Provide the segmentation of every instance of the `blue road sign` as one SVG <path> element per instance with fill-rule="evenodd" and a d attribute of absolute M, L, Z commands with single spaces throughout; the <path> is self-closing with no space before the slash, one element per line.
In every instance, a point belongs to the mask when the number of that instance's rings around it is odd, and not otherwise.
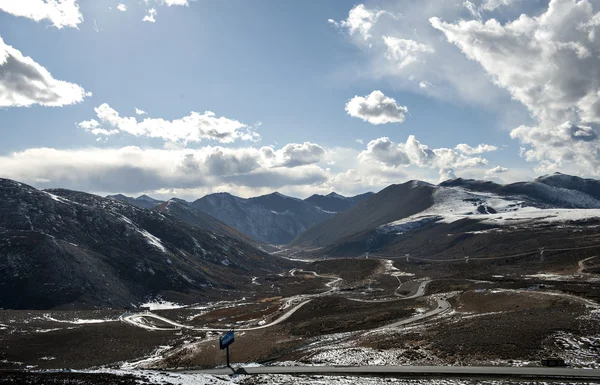
<path fill-rule="evenodd" d="M 226 348 L 234 342 L 234 331 L 232 330 L 220 336 L 220 349 L 224 349 Z"/>

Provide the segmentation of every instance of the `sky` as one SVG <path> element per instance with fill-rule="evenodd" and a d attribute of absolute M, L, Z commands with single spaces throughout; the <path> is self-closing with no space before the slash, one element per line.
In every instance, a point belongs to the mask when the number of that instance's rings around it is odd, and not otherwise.
<path fill-rule="evenodd" d="M 374 0 L 370 1 L 322 0 L 291 1 L 267 0 L 0 0 L 0 177 L 13 179 L 41 188 L 61 187 L 101 194 L 148 195 L 159 198 L 196 199 L 212 192 L 226 192 L 245 197 L 278 192 L 298 197 L 335 192 L 352 195 L 415 179 L 436 183 L 454 177 L 483 179 L 505 184 L 529 179 L 555 172 L 597 178 L 600 168 L 600 0 Z"/>

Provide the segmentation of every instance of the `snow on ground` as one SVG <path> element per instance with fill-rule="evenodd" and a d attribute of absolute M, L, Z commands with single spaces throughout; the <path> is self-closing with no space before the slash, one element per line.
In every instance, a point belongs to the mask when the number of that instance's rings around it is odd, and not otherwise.
<path fill-rule="evenodd" d="M 126 217 L 121 215 L 120 218 L 122 221 L 130 225 L 139 233 L 146 238 L 147 242 L 151 245 L 166 253 L 166 247 L 163 245 L 161 240 L 157 237 L 151 234 L 147 231 L 138 227 L 137 225 L 133 223 L 130 219 Z"/>
<path fill-rule="evenodd" d="M 115 322 L 119 320 L 115 319 L 83 319 L 63 320 L 57 319 L 52 317 L 48 314 L 44 314 L 44 319 L 47 320 L 60 323 L 65 323 L 81 325 L 82 324 L 94 324 L 110 322 Z"/>
<path fill-rule="evenodd" d="M 419 228 L 433 222 L 442 223 L 450 223 L 467 218 L 479 221 L 484 224 L 499 226 L 525 224 L 533 222 L 554 223 L 580 220 L 600 217 L 600 209 L 544 209 L 533 207 L 525 207 L 522 201 L 516 198 L 501 197 L 491 193 L 475 193 L 456 187 L 438 187 L 433 194 L 434 204 L 429 208 L 417 214 L 380 226 L 377 231 L 384 233 L 395 232 L 399 234 Z"/>
<path fill-rule="evenodd" d="M 177 385 L 226 385 L 237 384 L 227 376 L 215 376 L 204 374 L 188 374 L 171 372 L 144 370 L 125 370 L 101 369 L 100 370 L 84 371 L 86 373 L 106 373 L 119 375 L 123 376 L 128 375 L 135 375 L 144 379 L 144 384 Z"/>
<path fill-rule="evenodd" d="M 591 368 L 595 369 L 600 368 L 600 362 L 598 362 L 598 358 L 600 355 L 600 337 L 596 336 L 590 336 L 586 337 L 576 336 L 571 333 L 563 332 L 562 331 L 556 333 L 553 338 L 556 346 L 562 351 L 558 355 L 566 361 L 570 366 L 581 368 Z"/>
<path fill-rule="evenodd" d="M 162 300 L 154 300 L 156 301 L 147 302 L 140 305 L 140 307 L 145 307 L 152 311 L 156 310 L 160 310 L 177 309 L 185 307 L 185 305 L 181 305 L 176 303 L 171 302 Z"/>

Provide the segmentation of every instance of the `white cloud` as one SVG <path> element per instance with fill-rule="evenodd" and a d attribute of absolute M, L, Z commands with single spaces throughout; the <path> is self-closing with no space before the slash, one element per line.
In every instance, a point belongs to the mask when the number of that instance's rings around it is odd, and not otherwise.
<path fill-rule="evenodd" d="M 189 1 L 187 0 L 162 0 L 162 3 L 168 6 L 187 6 L 189 5 Z"/>
<path fill-rule="evenodd" d="M 431 83 L 427 81 L 421 81 L 419 84 L 419 88 L 424 89 L 428 89 L 436 87 Z"/>
<path fill-rule="evenodd" d="M 302 144 L 296 144 L 294 143 L 288 144 L 282 148 L 280 155 L 282 161 L 279 165 L 287 167 L 293 167 L 317 163 L 324 157 L 325 151 L 321 146 L 309 142 L 305 142 Z"/>
<path fill-rule="evenodd" d="M 83 17 L 80 11 L 76 0 L 0 0 L 0 10 L 15 16 L 28 18 L 37 22 L 48 19 L 56 28 L 60 29 L 64 27 L 72 27 L 76 28 L 83 21 Z"/>
<path fill-rule="evenodd" d="M 591 174 L 600 173 L 600 155 L 597 150 L 600 145 L 598 137 L 600 120 L 600 41 L 594 37 L 600 24 L 600 13 L 595 13 L 592 4 L 587 1 L 563 0 L 551 0 L 545 12 L 535 17 L 524 15 L 504 25 L 494 19 L 485 21 L 461 21 L 457 23 L 446 23 L 437 18 L 430 18 L 432 26 L 444 33 L 448 41 L 458 46 L 468 58 L 480 64 L 498 86 L 509 91 L 513 98 L 526 106 L 539 123 L 537 127 L 523 125 L 511 131 L 511 136 L 526 146 L 522 153 L 527 160 L 538 162 L 540 170 L 551 170 L 571 164 L 577 164 L 581 172 Z M 502 2 L 489 2 L 491 8 L 496 4 L 506 4 Z"/>
<path fill-rule="evenodd" d="M 508 168 L 500 166 L 496 166 L 496 167 L 490 169 L 486 171 L 486 174 L 490 175 L 504 173 L 508 171 Z"/>
<path fill-rule="evenodd" d="M 451 20 L 473 18 L 468 9 L 463 6 L 464 0 L 420 0 L 411 2 L 409 7 L 405 2 L 383 2 L 386 6 L 386 10 L 380 10 L 361 4 L 350 11 L 348 19 L 356 8 L 366 15 L 370 15 L 365 23 L 334 23 L 347 33 L 352 43 L 361 50 L 367 61 L 357 61 L 356 65 L 349 64 L 344 73 L 344 79 L 360 81 L 366 76 L 380 81 L 384 80 L 397 89 L 419 92 L 455 103 L 464 101 L 515 116 L 514 110 L 523 108 L 517 103 L 513 102 L 505 92 L 495 87 L 487 73 L 476 63 L 465 57 L 460 50 L 440 37 L 439 33 L 428 21 L 431 16 L 442 15 Z M 389 17 L 371 17 L 382 14 L 399 15 L 396 20 Z M 426 79 L 429 84 L 435 84 L 434 88 L 415 80 Z M 358 33 L 362 24 L 369 38 L 365 39 L 364 33 Z M 351 78 L 354 71 L 355 80 Z"/>
<path fill-rule="evenodd" d="M 345 109 L 348 115 L 359 118 L 372 124 L 376 125 L 390 123 L 402 123 L 409 108 L 398 105 L 395 99 L 385 96 L 379 89 L 364 97 L 360 96 L 356 96 L 347 102 Z"/>
<path fill-rule="evenodd" d="M 319 185 L 327 181 L 329 176 L 324 170 L 314 164 L 291 167 L 273 166 L 271 160 L 265 158 L 259 149 L 251 148 L 241 148 L 205 147 L 198 149 L 146 149 L 132 146 L 120 148 L 89 148 L 73 150 L 65 150 L 49 148 L 36 148 L 0 157 L 0 175 L 36 185 L 62 187 L 95 192 L 135 192 L 171 189 L 213 188 L 217 186 L 227 186 L 231 189 L 244 188 L 258 189 L 262 188 L 275 189 L 286 186 L 310 185 Z"/>
<path fill-rule="evenodd" d="M 147 13 L 142 20 L 142 21 L 154 23 L 156 22 L 155 15 L 156 17 L 157 12 L 155 8 L 152 8 L 148 10 Z"/>
<path fill-rule="evenodd" d="M 510 6 L 511 5 L 516 2 L 521 0 L 485 0 L 483 4 L 482 3 L 481 8 L 488 11 L 492 11 L 500 7 Z"/>
<path fill-rule="evenodd" d="M 445 148 L 431 149 L 427 146 L 422 144 L 416 139 L 414 135 L 410 135 L 405 143 L 400 143 L 396 144 L 386 137 L 379 138 L 368 143 L 367 149 L 360 153 L 358 158 L 361 163 L 376 163 L 383 167 L 394 168 L 413 166 L 438 170 L 441 176 L 446 178 L 450 175 L 457 169 L 477 168 L 487 165 L 487 160 L 483 158 L 468 156 L 453 149 Z"/>
<path fill-rule="evenodd" d="M 499 148 L 497 147 L 492 145 L 486 144 L 480 144 L 476 147 L 473 147 L 467 144 L 458 144 L 455 148 L 459 151 L 467 155 L 478 154 L 495 151 Z"/>
<path fill-rule="evenodd" d="M 203 113 L 193 112 L 182 118 L 170 121 L 158 118 L 146 118 L 140 121 L 133 117 L 121 117 L 118 112 L 105 103 L 94 109 L 101 124 L 116 129 L 120 132 L 130 134 L 134 136 L 142 136 L 162 139 L 169 142 L 176 142 L 185 144 L 191 142 L 199 142 L 203 140 L 214 140 L 224 143 L 230 143 L 236 140 L 257 141 L 261 136 L 248 126 L 238 121 L 224 117 L 217 117 L 211 110 Z M 93 120 L 79 123 L 82 128 L 86 128 Z"/>
<path fill-rule="evenodd" d="M 389 59 L 399 63 L 398 64 L 399 68 L 403 68 L 409 65 L 420 61 L 420 55 L 424 53 L 433 53 L 435 52 L 434 48 L 426 44 L 419 43 L 410 39 L 403 39 L 390 36 L 383 36 L 383 40 L 388 49 L 386 54 Z"/>
<path fill-rule="evenodd" d="M 5 43 L 0 36 L 0 107 L 11 107 L 30 106 L 35 104 L 54 107 L 68 105 L 81 102 L 87 96 L 91 96 L 82 87 L 76 84 L 54 79 L 49 71 L 29 57 L 24 56 L 20 51 Z"/>
<path fill-rule="evenodd" d="M 125 4 L 119 3 L 116 8 L 120 11 L 123 12 L 127 11 L 127 6 Z"/>
<path fill-rule="evenodd" d="M 146 113 L 146 111 L 136 108 L 135 107 L 135 111 L 136 115 L 145 115 Z"/>
<path fill-rule="evenodd" d="M 349 11 L 348 19 L 338 22 L 332 19 L 328 19 L 328 22 L 340 28 L 347 28 L 350 35 L 359 34 L 364 40 L 368 40 L 371 36 L 370 31 L 372 27 L 378 20 L 381 16 L 386 15 L 396 18 L 394 14 L 386 11 L 378 10 L 372 10 L 368 9 L 362 4 L 358 4 Z"/>
<path fill-rule="evenodd" d="M 362 145 L 364 144 L 364 140 L 362 139 L 356 139 L 355 142 Z"/>

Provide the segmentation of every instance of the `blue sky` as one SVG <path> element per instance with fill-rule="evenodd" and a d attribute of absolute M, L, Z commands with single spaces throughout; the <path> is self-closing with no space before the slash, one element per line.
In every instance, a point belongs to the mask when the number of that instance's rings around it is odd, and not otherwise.
<path fill-rule="evenodd" d="M 434 182 L 458 176 L 508 182 L 531 179 L 540 174 L 557 171 L 597 176 L 596 104 L 600 89 L 600 75 L 588 67 L 598 58 L 594 16 L 600 8 L 595 1 L 558 0 L 548 1 L 500 0 L 444 1 L 321 1 L 289 2 L 273 0 L 240 1 L 178 0 L 117 1 L 65 0 L 50 4 L 42 0 L 27 0 L 19 4 L 0 0 L 0 131 L 0 175 L 42 187 L 64 187 L 100 193 L 123 193 L 192 198 L 220 190 L 248 197 L 277 190 L 298 196 L 335 191 L 351 195 L 416 178 Z M 578 65 L 589 80 L 585 85 L 575 73 Z M 153 21 L 142 19 L 153 13 Z"/>

